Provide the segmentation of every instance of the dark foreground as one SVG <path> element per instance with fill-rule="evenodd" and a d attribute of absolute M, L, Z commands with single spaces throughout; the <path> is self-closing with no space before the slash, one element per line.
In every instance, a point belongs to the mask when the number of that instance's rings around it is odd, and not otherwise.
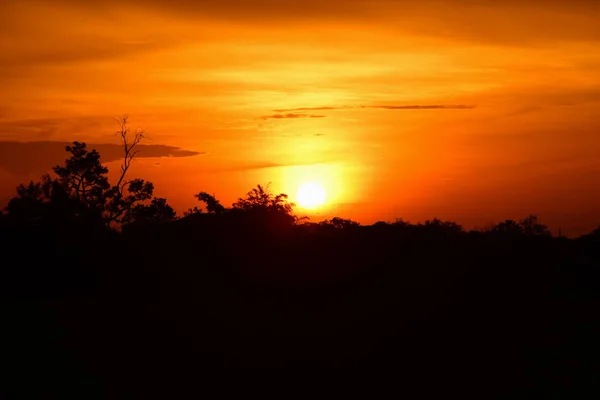
<path fill-rule="evenodd" d="M 169 225 L 122 234 L 57 232 L 54 227 L 12 227 L 3 230 L 1 272 L 2 363 L 6 372 L 0 375 L 3 398 L 85 399 L 178 398 L 253 397 L 378 398 L 460 397 L 474 392 L 481 398 L 592 398 L 599 370 L 600 311 L 600 234 L 576 240 L 469 233 L 453 235 L 397 231 L 387 227 L 362 227 L 347 229 L 292 227 L 283 230 L 202 225 L 186 217 Z"/>

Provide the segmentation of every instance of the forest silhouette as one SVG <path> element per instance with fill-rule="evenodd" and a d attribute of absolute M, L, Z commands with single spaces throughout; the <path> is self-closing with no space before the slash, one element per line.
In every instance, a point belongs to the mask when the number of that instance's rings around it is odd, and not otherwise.
<path fill-rule="evenodd" d="M 165 199 L 154 197 L 153 183 L 128 176 L 144 133 L 130 130 L 124 117 L 119 130 L 124 152 L 118 181 L 110 183 L 100 153 L 77 141 L 66 147 L 66 161 L 40 180 L 21 185 L 0 216 L 2 323 L 2 357 L 8 371 L 1 376 L 0 393 L 9 398 L 170 398 L 268 394 L 286 398 L 305 393 L 322 397 L 339 397 L 350 394 L 380 397 L 377 393 L 426 396 L 478 390 L 486 397 L 570 396 L 596 377 L 599 357 L 600 229 L 577 238 L 554 236 L 535 214 L 470 232 L 454 222 L 435 219 L 415 224 L 399 219 L 366 226 L 340 216 L 316 223 L 296 216 L 286 194 L 274 194 L 268 185 L 257 185 L 230 206 L 223 205 L 215 196 L 201 190 L 195 197 L 199 204 L 179 217 Z"/>

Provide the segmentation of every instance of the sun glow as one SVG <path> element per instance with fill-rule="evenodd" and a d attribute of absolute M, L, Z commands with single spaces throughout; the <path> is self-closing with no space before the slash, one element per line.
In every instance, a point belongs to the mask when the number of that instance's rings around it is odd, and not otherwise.
<path fill-rule="evenodd" d="M 319 184 L 314 182 L 307 182 L 302 184 L 298 190 L 296 198 L 299 205 L 304 208 L 308 209 L 312 209 L 317 208 L 321 206 L 325 203 L 326 195 L 325 189 Z"/>

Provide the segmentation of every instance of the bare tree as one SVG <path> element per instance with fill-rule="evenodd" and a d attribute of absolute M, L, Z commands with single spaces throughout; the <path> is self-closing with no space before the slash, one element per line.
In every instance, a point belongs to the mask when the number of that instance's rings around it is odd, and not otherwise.
<path fill-rule="evenodd" d="M 144 137 L 145 132 L 137 129 L 133 131 L 128 127 L 128 115 L 124 115 L 117 119 L 119 127 L 117 134 L 120 137 L 124 153 L 124 157 L 121 167 L 120 165 L 121 174 L 115 187 L 120 195 L 123 195 L 125 188 L 129 182 L 124 181 L 127 172 L 130 167 L 133 160 L 139 151 L 135 147 L 141 142 Z"/>
<path fill-rule="evenodd" d="M 120 167 L 120 175 L 116 184 L 112 187 L 110 196 L 111 200 L 107 208 L 106 222 L 110 226 L 112 222 L 121 223 L 130 218 L 129 214 L 133 206 L 152 198 L 154 187 L 152 183 L 141 179 L 126 180 L 125 178 L 133 160 L 139 151 L 136 147 L 145 137 L 145 132 L 137 129 L 133 130 L 128 126 L 128 116 L 126 114 L 117 119 L 118 129 L 116 133 L 120 138 L 124 154 L 122 163 Z"/>

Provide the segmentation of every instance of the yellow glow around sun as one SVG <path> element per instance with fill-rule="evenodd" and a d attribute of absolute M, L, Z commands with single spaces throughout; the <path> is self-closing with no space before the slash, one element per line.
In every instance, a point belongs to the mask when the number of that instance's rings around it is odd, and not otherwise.
<path fill-rule="evenodd" d="M 314 182 L 307 182 L 302 184 L 298 190 L 296 197 L 299 205 L 304 208 L 309 209 L 313 209 L 323 205 L 325 203 L 326 195 L 325 189 L 319 184 Z"/>

